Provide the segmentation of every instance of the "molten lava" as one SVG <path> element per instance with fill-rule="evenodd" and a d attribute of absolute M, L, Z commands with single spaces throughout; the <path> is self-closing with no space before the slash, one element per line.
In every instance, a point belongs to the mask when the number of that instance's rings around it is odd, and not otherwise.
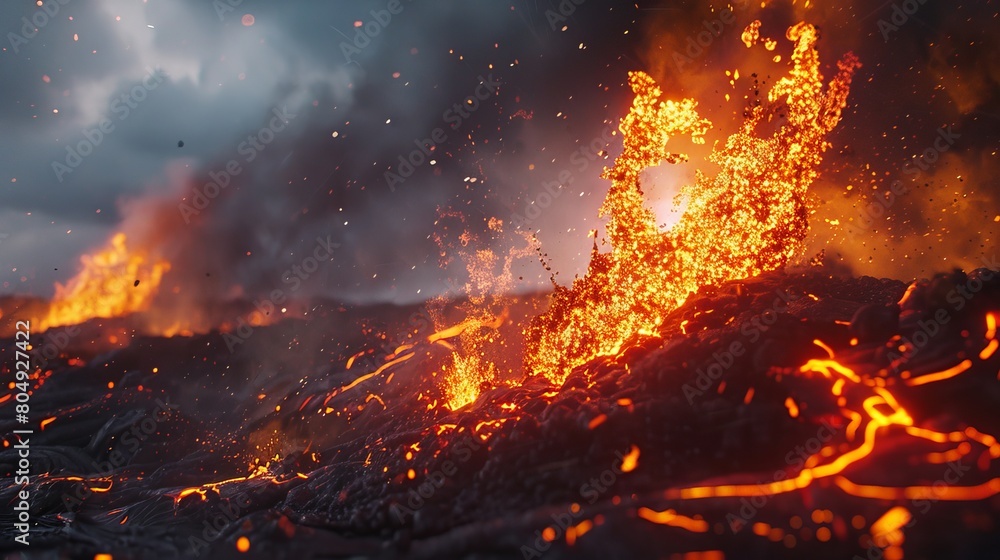
<path fill-rule="evenodd" d="M 748 108 L 743 128 L 715 147 L 709 161 L 720 168 L 713 178 L 698 171 L 696 183 L 681 189 L 688 206 L 677 225 L 661 234 L 654 215 L 645 205 L 640 183 L 641 172 L 662 162 L 681 163 L 689 156 L 667 150 L 673 137 L 686 136 L 701 144 L 712 123 L 698 114 L 695 100 L 661 101 L 663 92 L 646 73 L 631 72 L 629 82 L 636 96 L 629 114 L 622 120 L 623 152 L 601 176 L 613 182 L 600 213 L 608 217 L 607 238 L 612 251 L 599 254 L 596 241 L 588 273 L 567 288 L 557 286 L 550 311 L 534 320 L 527 330 L 526 366 L 531 373 L 545 375 L 552 383 L 561 384 L 572 369 L 598 356 L 618 354 L 631 337 L 657 331 L 665 314 L 679 306 L 697 288 L 751 276 L 781 267 L 795 255 L 808 229 L 806 195 L 829 144 L 824 137 L 837 125 L 846 102 L 852 75 L 861 64 L 853 54 L 846 55 L 838 64 L 839 71 L 824 93 L 816 48 L 817 30 L 804 22 L 788 29 L 787 38 L 794 42 L 791 70 L 769 91 L 767 103 Z"/>
<path fill-rule="evenodd" d="M 56 284 L 56 292 L 45 317 L 41 319 L 37 328 L 39 332 L 55 327 L 81 323 L 94 318 L 112 318 L 146 310 L 156 294 L 163 275 L 171 268 L 168 262 L 155 259 L 142 250 L 128 250 L 125 233 L 118 233 L 111 240 L 107 247 L 93 255 L 81 256 L 82 270 L 65 285 Z"/>
<path fill-rule="evenodd" d="M 509 294 L 514 287 L 512 266 L 518 259 L 530 256 L 535 249 L 534 241 L 524 235 L 524 246 L 512 248 L 502 260 L 491 250 L 481 249 L 475 251 L 459 250 L 469 275 L 469 280 L 462 289 L 468 297 L 468 301 L 458 306 L 466 315 L 465 326 L 458 336 L 459 347 L 454 351 L 452 362 L 446 369 L 445 387 L 448 407 L 454 410 L 474 401 L 484 388 L 500 382 L 494 352 L 504 345 L 496 331 L 507 319 L 507 308 L 512 299 Z M 503 221 L 494 218 L 489 220 L 488 228 L 495 237 L 503 234 Z M 462 240 L 471 239 L 471 232 L 464 231 Z M 438 320 L 435 325 L 442 329 L 442 321 Z"/>

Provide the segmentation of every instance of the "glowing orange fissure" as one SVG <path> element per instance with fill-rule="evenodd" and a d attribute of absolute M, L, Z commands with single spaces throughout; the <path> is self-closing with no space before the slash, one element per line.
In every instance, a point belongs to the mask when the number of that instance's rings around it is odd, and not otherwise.
<path fill-rule="evenodd" d="M 799 375 L 811 376 L 815 374 L 832 383 L 831 392 L 841 406 L 841 414 L 850 421 L 846 435 L 848 441 L 853 441 L 858 429 L 863 427 L 861 444 L 835 456 L 832 448 L 819 451 L 805 461 L 805 468 L 794 477 L 763 484 L 717 485 L 667 489 L 664 497 L 679 499 L 694 499 L 724 497 L 746 497 L 782 494 L 808 487 L 815 480 L 832 477 L 835 484 L 843 491 L 857 497 L 888 500 L 951 500 L 958 501 L 979 500 L 1000 494 L 1000 478 L 969 486 L 920 485 L 897 487 L 874 486 L 856 484 L 844 475 L 845 470 L 873 454 L 878 436 L 893 428 L 914 438 L 939 443 L 956 443 L 956 447 L 945 453 L 931 452 L 924 457 L 928 463 L 937 463 L 958 460 L 972 452 L 972 442 L 982 446 L 991 459 L 1000 459 L 1000 444 L 994 436 L 981 432 L 970 426 L 960 431 L 943 432 L 918 426 L 885 385 L 885 369 L 874 377 L 860 375 L 851 368 L 839 362 L 832 356 L 828 359 L 811 359 L 797 370 Z M 971 366 L 970 360 L 964 360 L 955 366 L 916 378 L 925 381 L 916 385 L 944 381 L 967 371 Z M 992 312 L 986 314 L 986 349 L 996 341 L 996 317 Z M 817 345 L 832 353 L 829 346 L 816 341 Z"/>

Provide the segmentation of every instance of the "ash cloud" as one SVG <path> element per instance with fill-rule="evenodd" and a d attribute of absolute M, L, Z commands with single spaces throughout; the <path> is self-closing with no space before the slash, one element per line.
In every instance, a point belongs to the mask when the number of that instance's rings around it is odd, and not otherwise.
<path fill-rule="evenodd" d="M 122 6 L 113 1 L 80 1 L 68 5 L 18 52 L 4 51 L 0 75 L 11 84 L 0 119 L 15 130 L 1 138 L 7 176 L 0 191 L 1 218 L 14 233 L 0 248 L 4 258 L 18 269 L 0 272 L 3 291 L 50 295 L 53 281 L 64 281 L 74 273 L 79 255 L 99 248 L 115 231 L 125 230 L 130 240 L 172 260 L 166 284 L 184 284 L 207 297 L 262 294 L 281 284 L 281 272 L 311 250 L 316 238 L 331 236 L 342 245 L 332 263 L 304 287 L 302 295 L 323 295 L 350 300 L 416 301 L 447 290 L 446 278 L 461 271 L 441 271 L 432 236 L 440 209 L 454 207 L 482 221 L 508 212 L 504 199 L 533 194 L 526 161 L 539 161 L 521 147 L 532 126 L 541 143 L 560 144 L 548 152 L 570 153 L 577 138 L 599 129 L 601 119 L 576 117 L 572 126 L 547 132 L 559 112 L 585 114 L 603 103 L 590 85 L 582 94 L 570 80 L 592 56 L 577 47 L 584 38 L 601 41 L 601 18 L 610 13 L 624 22 L 633 15 L 597 1 L 561 18 L 568 31 L 554 30 L 545 12 L 559 9 L 559 2 L 456 2 L 433 6 L 407 1 L 385 22 L 389 1 L 344 3 L 296 2 L 279 5 L 248 0 L 220 17 L 211 3 L 191 1 Z M 448 133 L 433 157 L 393 191 L 383 175 L 439 126 Z M 188 201 L 234 159 L 243 171 L 187 224 L 177 206 Z M 266 126 L 276 107 L 297 115 L 251 162 L 240 152 L 240 144 Z M 52 169 L 105 118 L 115 126 L 60 183 Z M 499 90 L 452 130 L 443 115 L 475 92 L 483 76 L 502 82 Z M 110 105 L 139 85 L 149 69 L 161 69 L 168 78 L 118 121 Z M 5 22 L 32 16 L 34 8 L 6 3 L 2 7 Z M 499 167 L 519 169 L 501 182 L 490 182 L 490 174 Z M 545 116 L 527 126 L 513 114 Z M 559 58 L 568 52 L 578 57 L 570 66 Z M 38 252 L 38 239 L 45 239 L 47 251 Z M 620 74 L 605 63 L 605 76 Z"/>
<path fill-rule="evenodd" d="M 693 1 L 628 4 L 590 0 L 567 9 L 564 2 L 458 2 L 430 5 L 406 1 L 384 26 L 367 27 L 390 2 L 267 2 L 248 0 L 220 18 L 209 1 L 122 5 L 108 0 L 72 1 L 25 45 L 0 53 L 0 75 L 5 83 L 0 152 L 6 174 L 0 181 L 0 259 L 0 291 L 51 295 L 52 283 L 72 276 L 78 255 L 91 251 L 121 229 L 174 264 L 164 285 L 182 285 L 206 298 L 256 296 L 282 286 L 281 273 L 311 252 L 317 238 L 330 236 L 340 244 L 336 258 L 302 287 L 302 296 L 323 295 L 353 301 L 417 301 L 446 291 L 463 267 L 440 270 L 435 223 L 443 209 L 460 210 L 481 234 L 489 216 L 508 220 L 544 199 L 547 185 L 569 178 L 530 224 L 561 283 L 586 269 L 591 243 L 586 231 L 602 227 L 596 211 L 609 185 L 598 174 L 618 151 L 613 141 L 599 158 L 579 159 L 625 111 L 631 100 L 625 82 L 627 70 L 650 70 L 670 97 L 693 96 L 724 135 L 735 127 L 755 68 L 766 89 L 788 61 L 784 29 L 801 18 L 819 25 L 826 76 L 842 53 L 853 50 L 864 62 L 844 121 L 832 136 L 822 179 L 816 184 L 811 254 L 825 248 L 828 257 L 858 273 L 907 278 L 978 260 L 995 236 L 998 118 L 996 39 L 987 29 L 995 10 L 980 3 L 926 3 L 885 39 L 877 21 L 893 17 L 892 3 L 877 9 L 863 2 L 811 5 L 773 2 L 764 10 L 737 1 L 734 21 L 680 69 L 674 59 L 725 6 Z M 947 124 L 963 135 L 952 151 L 919 177 L 861 242 L 845 234 L 843 224 L 903 175 L 901 168 Z M 664 166 L 648 174 L 648 190 L 661 221 L 671 222 L 673 192 L 694 175 L 690 166 Z M 116 128 L 60 183 L 50 166 L 106 116 Z M 438 127 L 448 134 L 432 157 L 392 190 L 384 176 Z M 178 208 L 235 159 L 243 171 L 188 224 Z M 115 99 L 132 91 L 152 67 L 162 69 L 168 78 L 119 122 L 110 108 Z M 474 93 L 481 77 L 491 75 L 503 85 L 453 130 L 444 113 Z M 275 108 L 296 115 L 252 161 L 246 161 L 239 145 L 268 125 Z M 778 39 L 781 65 L 760 48 L 749 52 L 739 39 L 744 25 L 759 15 L 763 34 Z M 526 290 L 547 284 L 549 272 L 533 262 L 518 269 Z M 31 17 L 38 6 L 4 3 L 0 8 L 4 23 Z M 378 29 L 362 47 L 353 41 L 367 29 Z M 741 77 L 731 86 L 724 71 L 740 68 Z"/>

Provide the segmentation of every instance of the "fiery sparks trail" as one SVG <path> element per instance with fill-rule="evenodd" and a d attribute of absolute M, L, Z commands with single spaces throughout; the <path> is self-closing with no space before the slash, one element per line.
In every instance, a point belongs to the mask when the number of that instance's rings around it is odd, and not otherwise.
<path fill-rule="evenodd" d="M 640 181 L 642 171 L 662 162 L 682 163 L 689 157 L 666 148 L 670 139 L 684 135 L 701 144 L 712 123 L 699 116 L 695 100 L 659 101 L 664 93 L 646 73 L 632 72 L 628 81 L 636 95 L 631 111 L 620 123 L 624 146 L 613 167 L 604 170 L 603 177 L 613 182 L 600 213 L 608 217 L 607 236 L 611 252 L 598 253 L 596 242 L 587 275 L 568 288 L 557 288 L 550 311 L 534 320 L 528 329 L 526 367 L 560 385 L 572 369 L 598 356 L 618 354 L 630 338 L 641 332 L 655 332 L 664 316 L 700 287 L 747 277 L 784 266 L 796 253 L 808 229 L 805 196 L 829 145 L 824 137 L 837 125 L 846 102 L 853 73 L 861 63 L 850 53 L 838 63 L 839 71 L 824 93 L 814 26 L 802 23 L 788 29 L 787 38 L 795 43 L 790 74 L 777 82 L 769 93 L 768 104 L 749 107 L 743 127 L 715 149 L 709 160 L 721 169 L 713 178 L 698 171 L 696 183 L 681 190 L 689 206 L 677 225 L 663 234 L 658 230 L 654 214 L 645 206 Z M 775 126 L 773 134 L 763 131 Z"/>
<path fill-rule="evenodd" d="M 473 328 L 464 329 L 459 336 L 460 350 L 454 354 L 453 361 L 446 378 L 449 408 L 456 409 L 474 401 L 480 393 L 484 385 L 497 383 L 497 369 L 489 354 L 490 348 L 503 343 L 496 340 L 496 331 L 506 319 L 511 298 L 509 294 L 514 286 L 512 266 L 519 259 L 530 256 L 535 248 L 535 243 L 531 238 L 523 236 L 524 246 L 512 248 L 501 262 L 491 250 L 477 250 L 474 256 L 468 255 L 465 260 L 470 279 L 465 288 L 470 300 L 461 307 L 466 312 L 467 320 L 475 323 Z M 503 222 L 495 218 L 488 221 L 488 229 L 496 236 L 503 234 Z"/>
<path fill-rule="evenodd" d="M 509 306 L 515 300 L 511 293 L 515 284 L 512 268 L 518 260 L 531 256 L 536 248 L 536 242 L 529 236 L 521 234 L 523 245 L 511 248 L 502 258 L 491 249 L 473 249 L 477 237 L 464 225 L 464 217 L 454 212 L 442 212 L 442 218 L 458 218 L 463 228 L 456 253 L 465 265 L 469 280 L 459 287 L 466 300 L 454 306 L 464 317 L 460 323 L 450 324 L 441 310 L 449 304 L 444 296 L 431 301 L 434 305 L 427 308 L 436 331 L 418 341 L 401 345 L 384 358 L 385 362 L 373 371 L 362 375 L 339 390 L 346 391 L 404 361 L 416 355 L 413 350 L 419 344 L 443 346 L 451 351 L 450 359 L 442 367 L 445 404 L 448 409 L 455 410 L 474 402 L 484 389 L 502 383 L 498 366 L 499 356 L 506 351 L 506 341 L 497 332 L 509 319 Z M 498 237 L 504 233 L 504 223 L 495 217 L 486 223 L 491 235 Z M 363 350 L 348 359 L 346 367 L 350 369 Z M 443 256 L 447 253 L 443 239 L 437 238 Z"/>
<path fill-rule="evenodd" d="M 125 233 L 118 233 L 111 240 L 107 247 L 93 255 L 81 256 L 82 270 L 65 285 L 56 284 L 56 292 L 45 317 L 40 321 L 38 330 L 43 331 L 53 327 L 78 324 L 94 318 L 111 318 L 146 310 L 156 294 L 163 275 L 171 268 L 168 262 L 155 259 L 142 250 L 128 249 Z"/>

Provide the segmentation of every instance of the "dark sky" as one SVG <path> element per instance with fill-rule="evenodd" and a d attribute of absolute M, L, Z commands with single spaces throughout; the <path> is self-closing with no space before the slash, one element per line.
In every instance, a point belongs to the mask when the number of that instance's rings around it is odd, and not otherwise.
<path fill-rule="evenodd" d="M 739 33 L 760 11 L 735 1 L 735 24 L 726 25 L 691 62 L 679 68 L 674 57 L 719 16 L 709 2 L 525 1 L 349 1 L 69 0 L 45 3 L 56 15 L 42 18 L 34 1 L 11 0 L 0 4 L 4 48 L 0 56 L 0 163 L 0 291 L 47 295 L 78 268 L 78 256 L 103 245 L 116 230 L 174 264 L 166 284 L 194 285 L 210 298 L 265 293 L 281 284 L 282 272 L 313 252 L 319 237 L 339 243 L 336 253 L 304 286 L 303 292 L 356 300 L 414 301 L 449 290 L 446 279 L 463 277 L 460 262 L 442 271 L 434 234 L 454 236 L 438 218 L 443 210 L 457 210 L 474 229 L 484 230 L 487 218 L 525 215 L 526 204 L 548 202 L 544 183 L 572 178 L 529 222 L 563 282 L 584 271 L 606 184 L 588 146 L 603 148 L 602 133 L 628 110 L 627 71 L 646 70 L 661 82 L 669 97 L 695 96 L 720 135 L 736 125 L 752 71 L 775 79 L 785 66 L 744 48 Z M 815 191 L 813 234 L 805 253 L 826 249 L 827 257 L 862 274 L 907 278 L 976 263 L 992 254 L 997 228 L 1000 65 L 998 3 L 929 0 L 892 29 L 893 3 L 853 2 L 771 2 L 761 15 L 764 34 L 780 40 L 776 53 L 789 52 L 783 29 L 801 18 L 819 25 L 826 76 L 842 53 L 853 49 L 864 63 Z M 671 197 L 696 166 L 682 166 L 653 172 L 645 189 L 664 224 L 673 222 Z M 844 227 L 898 178 L 911 189 L 858 234 Z M 178 209 L 233 161 L 241 171 L 196 216 Z M 389 186 L 385 176 L 439 128 L 443 139 L 403 183 Z M 942 126 L 959 136 L 919 174 L 904 173 L 906 163 L 932 146 Z M 549 273 L 529 258 L 518 269 L 526 288 L 545 284 Z M 453 106 L 478 93 L 473 110 L 455 111 Z M 93 152 L 75 161 L 66 149 L 80 146 Z M 724 72 L 739 68 L 743 77 L 732 84 Z"/>

